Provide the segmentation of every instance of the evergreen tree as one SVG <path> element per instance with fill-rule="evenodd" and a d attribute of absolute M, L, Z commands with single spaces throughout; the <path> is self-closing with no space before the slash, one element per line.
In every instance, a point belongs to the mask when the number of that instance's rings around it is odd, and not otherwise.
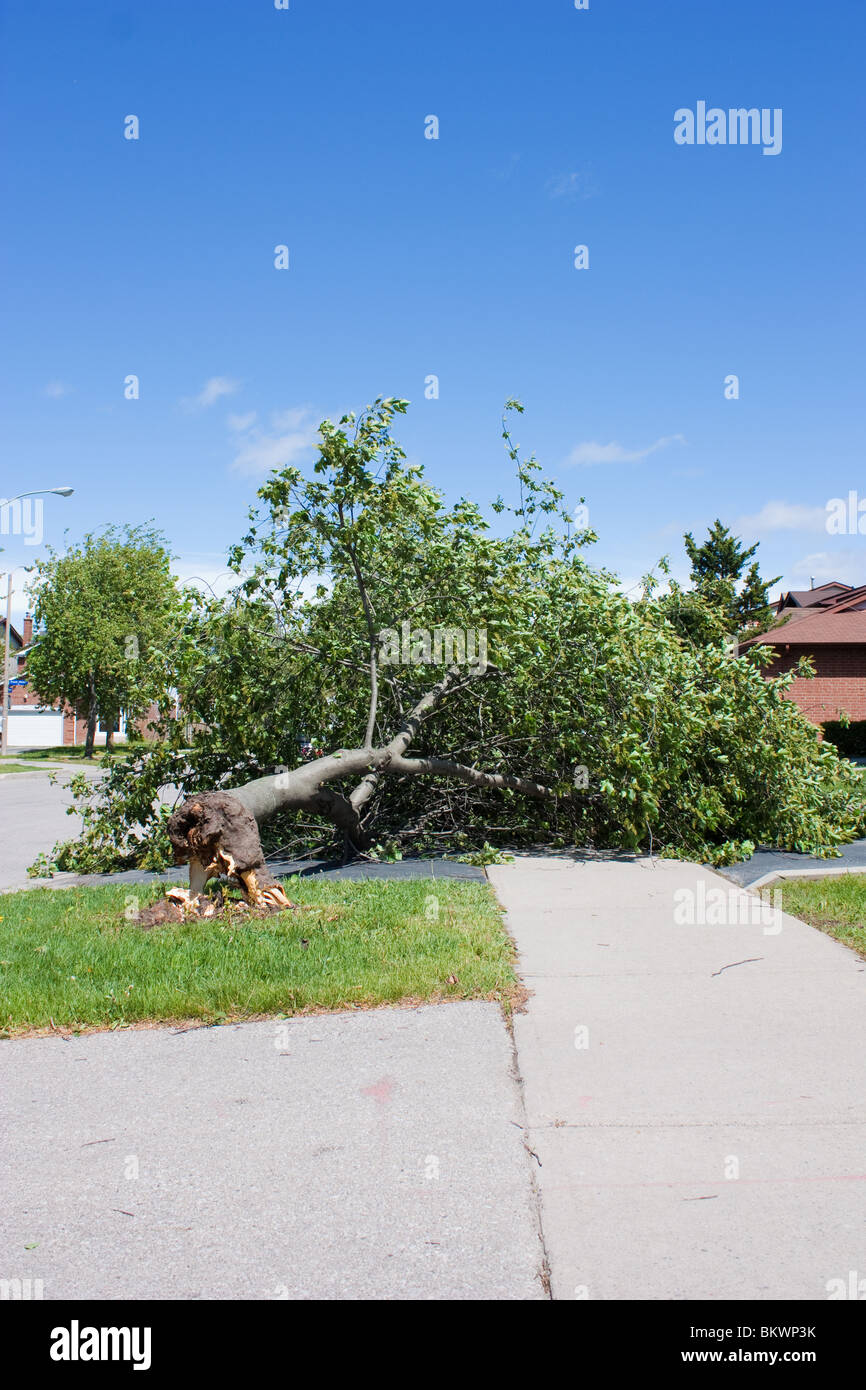
<path fill-rule="evenodd" d="M 774 618 L 768 591 L 781 579 L 781 575 L 764 581 L 755 558 L 759 543 L 747 547 L 717 518 L 708 531 L 706 540 L 699 546 L 691 532 L 684 535 L 685 548 L 691 563 L 691 590 L 684 590 L 674 583 L 662 603 L 670 619 L 681 635 L 698 644 L 755 633 L 769 628 Z"/>

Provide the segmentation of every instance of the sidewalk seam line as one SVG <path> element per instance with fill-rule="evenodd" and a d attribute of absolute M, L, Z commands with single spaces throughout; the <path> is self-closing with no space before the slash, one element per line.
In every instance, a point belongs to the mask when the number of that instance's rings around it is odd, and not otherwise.
<path fill-rule="evenodd" d="M 506 1015 L 504 1007 L 499 1005 L 509 1042 L 511 1053 L 511 1068 L 523 1147 L 530 1185 L 532 1207 L 541 1256 L 540 1269 L 538 1275 L 547 1300 L 553 1302 L 552 1281 L 552 1270 L 545 1239 L 542 1211 L 541 1195 L 533 1160 L 523 1078 L 519 1061 L 513 1015 Z M 518 965 L 517 943 L 508 923 L 508 913 L 498 896 L 485 867 L 484 874 L 491 892 L 502 914 L 502 925 L 512 945 L 518 978 L 523 980 Z M 540 1164 L 541 1160 L 535 1155 L 535 1162 Z"/>

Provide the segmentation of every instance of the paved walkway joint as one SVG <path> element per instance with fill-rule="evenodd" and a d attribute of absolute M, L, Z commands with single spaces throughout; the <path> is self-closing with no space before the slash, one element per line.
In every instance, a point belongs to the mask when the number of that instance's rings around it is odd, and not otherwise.
<path fill-rule="evenodd" d="M 760 900 L 706 868 L 670 860 L 596 861 L 525 859 L 488 870 L 518 947 L 521 973 L 531 993 L 526 1013 L 515 1015 L 514 1035 L 527 1115 L 528 1144 L 537 1155 L 542 1227 L 555 1299 L 827 1299 L 827 1284 L 866 1262 L 866 963 L 840 944 L 796 919 L 761 907 Z"/>

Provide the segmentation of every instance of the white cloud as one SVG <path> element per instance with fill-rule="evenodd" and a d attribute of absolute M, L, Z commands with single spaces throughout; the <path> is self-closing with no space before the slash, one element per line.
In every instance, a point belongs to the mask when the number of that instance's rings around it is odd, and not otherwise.
<path fill-rule="evenodd" d="M 520 154 L 516 152 L 512 153 L 507 163 L 499 171 L 495 171 L 493 177 L 499 181 L 509 181 L 516 170 L 520 160 Z"/>
<path fill-rule="evenodd" d="M 857 585 L 866 581 L 866 550 L 860 552 L 848 549 L 830 552 L 814 552 L 805 556 L 791 567 L 791 575 L 798 580 L 808 580 L 813 577 L 819 582 L 837 580 Z M 797 585 L 791 587 L 808 587 L 808 584 Z"/>
<path fill-rule="evenodd" d="M 257 417 L 257 411 L 252 411 L 243 415 L 231 414 L 227 417 L 227 421 L 229 428 L 236 432 L 244 432 L 251 428 Z"/>
<path fill-rule="evenodd" d="M 641 598 L 647 573 L 651 574 L 656 580 L 657 586 L 653 591 L 655 597 L 659 597 L 669 592 L 671 582 L 676 582 L 683 588 L 687 589 L 691 587 L 689 575 L 685 569 L 672 569 L 670 575 L 665 575 L 656 565 L 642 574 L 624 573 L 617 576 L 615 586 L 625 596 L 634 602 Z"/>
<path fill-rule="evenodd" d="M 707 470 L 702 467 L 687 467 L 683 468 L 671 469 L 671 477 L 677 478 L 692 479 L 705 476 Z"/>
<path fill-rule="evenodd" d="M 184 398 L 182 403 L 187 409 L 196 410 L 207 409 L 223 397 L 236 393 L 240 386 L 240 382 L 224 377 L 212 377 L 207 381 L 199 394 L 194 397 Z"/>
<path fill-rule="evenodd" d="M 179 557 L 172 563 L 172 570 L 182 587 L 189 586 L 204 594 L 224 597 L 239 581 L 238 576 L 226 566 L 225 556 L 217 553 L 190 553 Z"/>
<path fill-rule="evenodd" d="M 309 407 L 298 407 L 279 412 L 273 412 L 270 417 L 272 426 L 278 430 L 293 430 L 307 422 L 311 414 Z"/>
<path fill-rule="evenodd" d="M 240 576 L 229 570 L 225 562 L 225 556 L 215 552 L 203 553 L 190 552 L 173 561 L 172 570 L 181 588 L 190 587 L 206 597 L 223 598 L 253 572 L 253 563 L 248 563 L 242 568 Z M 329 591 L 333 583 L 327 574 L 315 572 L 304 577 L 297 589 L 301 598 L 308 601 L 315 599 L 317 587 L 321 584 Z"/>
<path fill-rule="evenodd" d="M 240 431 L 237 451 L 232 463 L 233 471 L 246 475 L 257 475 L 294 464 L 315 448 L 318 434 L 310 408 L 304 407 L 273 413 L 270 418 L 270 430 L 252 426 Z"/>
<path fill-rule="evenodd" d="M 755 533 L 781 530 L 826 532 L 827 511 L 824 507 L 784 502 L 780 500 L 771 500 L 764 504 L 760 511 L 754 514 L 741 516 L 735 523 L 733 528 L 736 532 L 747 531 Z"/>
<path fill-rule="evenodd" d="M 642 449 L 628 450 L 615 441 L 604 445 L 594 441 L 578 444 L 570 453 L 565 461 L 565 466 L 589 466 L 603 464 L 638 462 L 672 443 L 687 443 L 681 434 L 659 438 L 654 444 Z"/>
<path fill-rule="evenodd" d="M 591 168 L 586 165 L 577 170 L 558 175 L 548 180 L 545 187 L 549 197 L 553 199 L 573 200 L 579 197 L 585 199 L 591 198 L 597 194 L 598 190 Z"/>
<path fill-rule="evenodd" d="M 62 381 L 52 381 L 47 384 L 44 389 L 44 394 L 49 397 L 54 399 L 58 399 L 71 392 L 72 388 Z"/>

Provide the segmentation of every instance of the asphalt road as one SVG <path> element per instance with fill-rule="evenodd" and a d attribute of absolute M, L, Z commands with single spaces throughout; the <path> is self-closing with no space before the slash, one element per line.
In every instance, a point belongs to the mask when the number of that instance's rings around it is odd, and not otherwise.
<path fill-rule="evenodd" d="M 81 831 L 81 818 L 77 815 L 67 815 L 66 808 L 73 803 L 68 788 L 70 777 L 68 769 L 63 769 L 55 786 L 45 772 L 0 775 L 0 890 L 35 886 L 36 881 L 27 877 L 26 869 L 38 853 L 50 850 L 57 840 L 73 838 Z M 429 878 L 486 881 L 483 869 L 451 860 L 405 859 L 392 863 L 359 863 L 342 866 L 335 862 L 299 861 L 272 861 L 271 868 L 278 876 L 319 874 L 323 877 L 356 880 L 381 878 L 396 879 Z M 150 882 L 157 880 L 187 882 L 188 870 L 183 866 L 160 873 L 132 870 L 109 875 L 58 873 L 50 880 L 40 880 L 37 885 L 61 889 L 69 886 Z M 165 801 L 174 800 L 166 788 Z M 98 778 L 99 771 L 91 771 L 87 775 Z"/>
<path fill-rule="evenodd" d="M 165 1029 L 5 1042 L 0 1048 L 0 1279 L 42 1279 L 45 1299 L 543 1299 L 542 1254 L 518 1087 L 512 1075 L 512 1045 L 498 1006 L 482 1002 L 460 1002 L 412 1009 L 394 1009 L 202 1029 L 178 1034 Z"/>
<path fill-rule="evenodd" d="M 745 887 L 755 884 L 772 874 L 781 873 L 809 874 L 815 872 L 819 873 L 866 872 L 866 839 L 860 839 L 840 847 L 839 857 L 820 859 L 814 856 L 768 849 L 759 849 L 749 860 L 722 867 L 719 871 L 723 876 Z"/>
<path fill-rule="evenodd" d="M 57 783 L 53 785 L 47 773 L 8 774 L 0 780 L 0 889 L 32 886 L 25 870 L 39 853 L 50 850 L 56 841 L 76 837 L 80 832 L 81 822 L 79 817 L 66 815 L 66 808 L 72 805 L 72 797 L 67 787 L 74 770 L 59 772 Z"/>

